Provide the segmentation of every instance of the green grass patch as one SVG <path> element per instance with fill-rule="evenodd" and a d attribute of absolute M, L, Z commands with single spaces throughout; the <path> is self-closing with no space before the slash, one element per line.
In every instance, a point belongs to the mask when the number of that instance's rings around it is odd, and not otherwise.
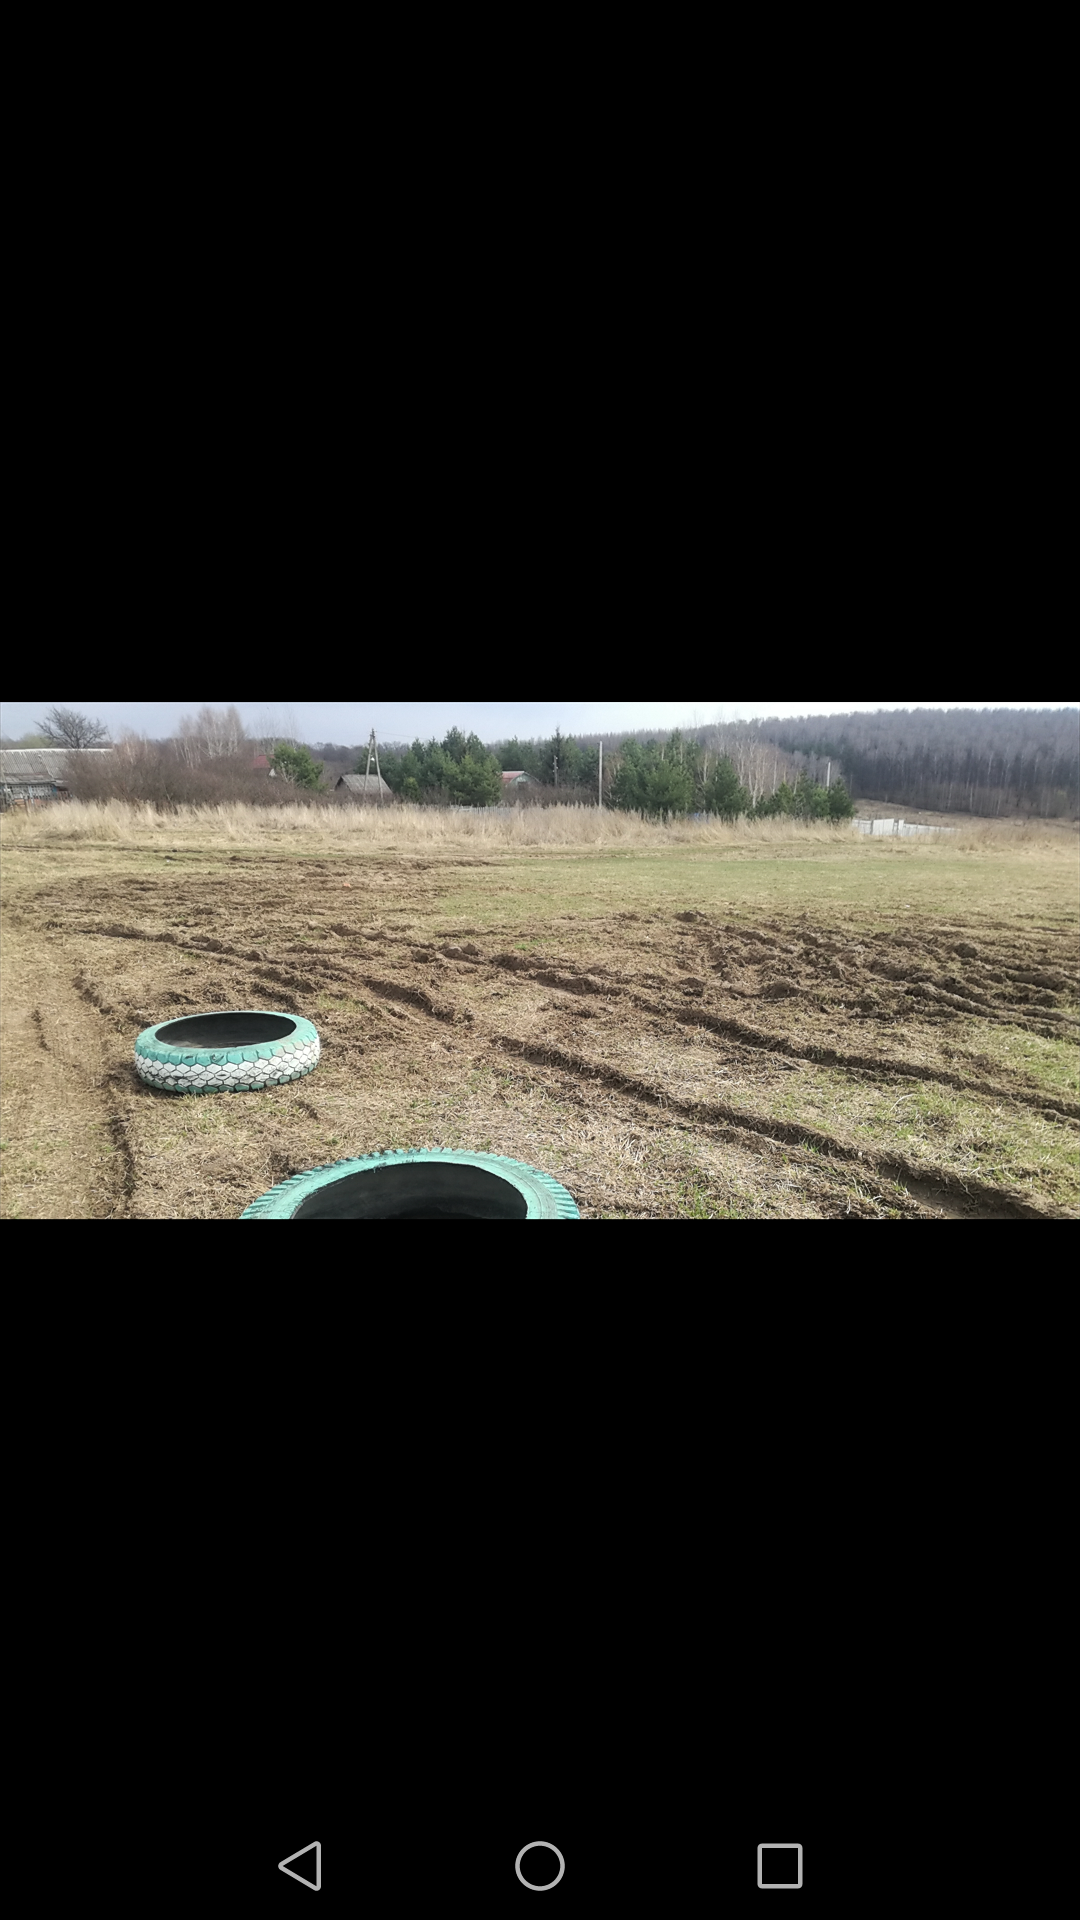
<path fill-rule="evenodd" d="M 703 1185 L 685 1184 L 679 1187 L 675 1205 L 675 1217 L 681 1219 L 737 1219 L 742 1217 L 737 1208 L 723 1206 L 715 1201 Z"/>
<path fill-rule="evenodd" d="M 1043 1118 L 1038 1112 L 996 1102 L 991 1098 L 927 1084 L 879 1086 L 821 1067 L 807 1067 L 794 1086 L 756 1087 L 749 1104 L 758 1113 L 814 1126 L 846 1145 L 902 1154 L 905 1159 L 1029 1193 L 1034 1198 L 1055 1205 L 1075 1205 L 1080 1142 L 1074 1130 Z"/>
<path fill-rule="evenodd" d="M 312 1003 L 315 1009 L 327 1013 L 345 1011 L 375 1013 L 383 1011 L 365 1000 L 347 994 L 324 990 L 313 997 Z"/>
<path fill-rule="evenodd" d="M 564 856 L 558 859 L 529 856 L 500 862 L 497 880 L 489 868 L 452 870 L 452 883 L 433 894 L 428 911 L 450 919 L 468 916 L 475 926 L 511 926 L 572 916 L 587 920 L 618 912 L 693 908 L 751 921 L 776 914 L 810 912 L 815 919 L 854 917 L 865 932 L 893 928 L 908 915 L 959 918 L 974 926 L 982 918 L 1022 922 L 1033 915 L 1075 918 L 1078 890 L 1075 854 L 953 854 L 908 843 L 875 847 L 863 842 L 838 854 L 831 848 L 808 848 L 797 856 L 765 849 L 738 849 L 709 857 L 690 850 Z"/>
<path fill-rule="evenodd" d="M 1080 1098 L 1080 1050 L 1074 1040 L 1045 1038 L 1014 1027 L 996 1026 L 972 1021 L 967 1036 L 949 1047 L 946 1057 L 953 1068 L 972 1077 L 1007 1074 L 1025 1079 L 1043 1092 L 1059 1096 L 1074 1103 Z"/>

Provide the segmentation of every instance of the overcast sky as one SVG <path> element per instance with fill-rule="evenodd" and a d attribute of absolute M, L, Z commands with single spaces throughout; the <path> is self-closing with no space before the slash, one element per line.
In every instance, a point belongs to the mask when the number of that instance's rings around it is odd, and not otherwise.
<path fill-rule="evenodd" d="M 281 729 L 294 716 L 299 737 L 311 743 L 328 741 L 351 746 L 365 742 L 372 726 L 385 741 L 439 738 L 454 724 L 487 740 L 548 737 L 558 726 L 564 733 L 599 732 L 712 723 L 719 719 L 798 716 L 909 707 L 1080 707 L 1080 702 L 955 701 L 855 702 L 634 702 L 600 701 L 481 702 L 465 699 L 455 702 L 296 702 L 287 712 L 279 707 L 275 717 Z M 55 702 L 105 722 L 115 739 L 124 727 L 159 738 L 173 734 L 182 715 L 208 705 L 221 709 L 233 703 L 254 732 L 269 703 L 221 699 L 161 703 L 72 701 Z M 0 732 L 12 738 L 34 730 L 52 703 L 0 702 Z"/>

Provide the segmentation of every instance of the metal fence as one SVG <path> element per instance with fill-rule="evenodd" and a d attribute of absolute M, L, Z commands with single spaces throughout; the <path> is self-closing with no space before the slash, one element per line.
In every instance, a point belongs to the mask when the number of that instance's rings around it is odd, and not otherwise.
<path fill-rule="evenodd" d="M 957 833 L 960 829 L 909 824 L 902 819 L 855 819 L 850 823 L 854 831 L 875 836 L 914 837 L 921 835 Z M 492 805 L 487 807 L 455 805 L 438 810 L 456 814 L 511 815 L 528 810 L 525 806 Z M 690 821 L 700 823 L 723 820 L 726 816 L 703 813 L 695 813 L 685 817 Z"/>
<path fill-rule="evenodd" d="M 955 834 L 959 829 L 926 825 L 907 824 L 903 819 L 856 819 L 851 822 L 854 830 L 864 834 L 885 837 L 913 837 L 929 834 Z"/>
<path fill-rule="evenodd" d="M 28 811 L 44 806 L 54 804 L 67 797 L 66 792 L 62 792 L 52 785 L 0 784 L 0 810 L 6 811 L 13 808 Z"/>

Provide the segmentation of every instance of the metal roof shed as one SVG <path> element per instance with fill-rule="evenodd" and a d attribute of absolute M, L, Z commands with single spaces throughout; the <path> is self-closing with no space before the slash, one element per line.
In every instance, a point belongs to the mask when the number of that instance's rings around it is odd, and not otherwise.
<path fill-rule="evenodd" d="M 393 797 L 392 790 L 380 775 L 364 775 L 352 774 L 343 776 L 337 781 L 335 791 L 345 789 L 351 794 L 359 798 L 386 796 Z"/>

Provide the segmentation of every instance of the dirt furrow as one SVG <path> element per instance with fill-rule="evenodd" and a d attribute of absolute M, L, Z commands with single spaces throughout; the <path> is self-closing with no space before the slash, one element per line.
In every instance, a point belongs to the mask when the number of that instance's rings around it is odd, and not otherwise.
<path fill-rule="evenodd" d="M 886 1155 L 873 1148 L 856 1148 L 811 1125 L 797 1125 L 746 1111 L 723 1102 L 698 1102 L 682 1099 L 632 1075 L 552 1045 L 531 1043 L 506 1035 L 492 1035 L 493 1043 L 510 1055 L 540 1064 L 557 1066 L 577 1078 L 601 1082 L 650 1105 L 700 1121 L 725 1123 L 743 1133 L 763 1136 L 796 1148 L 807 1142 L 833 1159 L 856 1163 L 874 1169 L 884 1177 L 965 1196 L 1000 1210 L 999 1217 L 1042 1219 L 1072 1217 L 1063 1211 L 1039 1208 L 1021 1196 L 972 1177 L 957 1175 L 929 1163 L 916 1164 L 899 1155 Z"/>

